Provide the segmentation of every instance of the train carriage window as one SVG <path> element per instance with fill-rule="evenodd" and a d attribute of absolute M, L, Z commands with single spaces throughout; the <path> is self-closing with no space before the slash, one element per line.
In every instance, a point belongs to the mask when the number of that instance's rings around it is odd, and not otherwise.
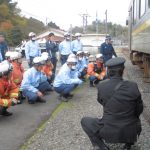
<path fill-rule="evenodd" d="M 139 15 L 140 19 L 144 14 L 146 9 L 146 1 L 144 0 L 140 0 L 139 3 Z"/>

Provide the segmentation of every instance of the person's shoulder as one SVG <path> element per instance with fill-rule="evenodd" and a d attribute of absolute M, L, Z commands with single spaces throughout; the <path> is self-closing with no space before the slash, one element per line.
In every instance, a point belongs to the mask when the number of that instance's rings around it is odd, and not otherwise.
<path fill-rule="evenodd" d="M 98 90 L 99 88 L 103 88 L 104 86 L 109 84 L 110 80 L 111 79 L 106 79 L 104 80 L 99 82 L 98 87 L 97 85 Z"/>
<path fill-rule="evenodd" d="M 123 83 L 131 87 L 137 87 L 138 86 L 136 82 L 128 80 L 124 80 L 123 82 L 125 82 Z"/>

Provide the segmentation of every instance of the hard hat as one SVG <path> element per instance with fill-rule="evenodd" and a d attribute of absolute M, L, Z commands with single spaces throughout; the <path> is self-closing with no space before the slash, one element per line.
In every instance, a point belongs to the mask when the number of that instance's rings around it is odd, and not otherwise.
<path fill-rule="evenodd" d="M 22 57 L 21 53 L 17 52 L 11 52 L 10 59 L 13 60 L 18 59 Z"/>
<path fill-rule="evenodd" d="M 76 63 L 77 61 L 77 59 L 76 58 L 68 57 L 67 62 L 68 64 L 69 62 Z"/>
<path fill-rule="evenodd" d="M 75 37 L 80 37 L 81 35 L 81 33 L 77 33 L 76 32 Z"/>
<path fill-rule="evenodd" d="M 76 55 L 82 54 L 84 52 L 82 51 L 78 51 Z"/>
<path fill-rule="evenodd" d="M 44 52 L 40 55 L 43 56 L 47 56 L 50 55 L 46 52 Z"/>
<path fill-rule="evenodd" d="M 66 32 L 68 33 L 64 33 L 64 37 L 70 36 L 70 33 Z"/>
<path fill-rule="evenodd" d="M 30 32 L 28 36 L 31 37 L 37 35 L 33 32 Z"/>
<path fill-rule="evenodd" d="M 94 55 L 90 55 L 89 57 L 89 61 L 95 61 L 95 56 Z"/>
<path fill-rule="evenodd" d="M 40 56 L 36 57 L 33 59 L 33 64 L 35 64 L 44 65 L 45 63 L 45 62 L 42 57 L 38 57 Z"/>
<path fill-rule="evenodd" d="M 84 54 L 90 54 L 90 52 L 86 51 L 84 51 Z"/>
<path fill-rule="evenodd" d="M 103 55 L 102 54 L 98 54 L 97 53 L 96 58 L 103 58 Z"/>
<path fill-rule="evenodd" d="M 5 72 L 12 71 L 12 69 L 13 69 L 11 64 L 7 61 L 4 61 L 0 63 L 0 75 L 3 75 Z"/>
<path fill-rule="evenodd" d="M 43 61 L 51 60 L 51 58 L 47 55 L 43 55 L 40 57 L 44 60 Z"/>
<path fill-rule="evenodd" d="M 76 55 L 72 53 L 72 54 L 69 55 L 68 58 L 76 58 Z"/>
<path fill-rule="evenodd" d="M 7 51 L 5 54 L 5 57 L 10 57 L 12 53 L 11 51 Z"/>

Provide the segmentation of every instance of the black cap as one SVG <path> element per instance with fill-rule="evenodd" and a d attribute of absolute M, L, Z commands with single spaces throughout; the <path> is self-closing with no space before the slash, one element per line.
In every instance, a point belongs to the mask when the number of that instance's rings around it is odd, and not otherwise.
<path fill-rule="evenodd" d="M 120 57 L 116 57 L 111 59 L 106 62 L 106 66 L 109 68 L 115 68 L 113 69 L 118 68 L 124 67 L 124 64 L 126 60 L 124 59 L 126 58 Z"/>
<path fill-rule="evenodd" d="M 104 38 L 107 40 L 111 40 L 111 37 L 112 36 L 108 35 Z"/>
<path fill-rule="evenodd" d="M 50 37 L 55 35 L 54 34 L 53 32 L 52 32 L 50 32 L 48 36 Z"/>

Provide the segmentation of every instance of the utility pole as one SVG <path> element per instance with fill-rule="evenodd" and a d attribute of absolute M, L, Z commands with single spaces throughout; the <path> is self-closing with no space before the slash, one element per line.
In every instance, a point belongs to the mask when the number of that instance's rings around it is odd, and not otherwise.
<path fill-rule="evenodd" d="M 86 14 L 80 14 L 81 18 L 82 16 L 83 26 L 83 33 L 86 33 L 87 26 L 88 20 L 87 22 L 88 18 L 89 17 L 90 17 L 88 13 L 84 13 Z"/>
<path fill-rule="evenodd" d="M 106 31 L 105 30 L 107 36 L 108 31 L 107 22 L 107 9 L 105 12 L 106 19 L 105 20 L 105 29 Z"/>

